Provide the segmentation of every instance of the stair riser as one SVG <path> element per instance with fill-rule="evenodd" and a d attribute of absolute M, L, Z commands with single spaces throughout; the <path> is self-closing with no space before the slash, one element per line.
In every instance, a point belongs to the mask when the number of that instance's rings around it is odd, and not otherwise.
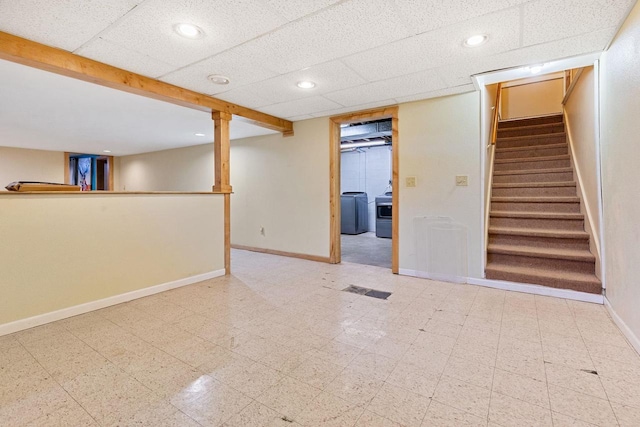
<path fill-rule="evenodd" d="M 492 188 L 492 196 L 497 197 L 536 197 L 559 196 L 576 196 L 576 187 L 535 187 L 531 188 Z"/>
<path fill-rule="evenodd" d="M 502 234 L 489 234 L 489 244 L 508 245 L 520 245 L 538 248 L 563 249 L 589 250 L 589 244 L 588 240 L 580 239 L 566 239 L 545 237 L 523 236 L 518 236 Z"/>
<path fill-rule="evenodd" d="M 519 283 L 528 283 L 562 289 L 566 289 L 595 294 L 601 294 L 602 289 L 600 285 L 588 284 L 577 282 L 566 281 L 548 278 L 537 279 L 537 283 L 534 283 L 531 279 L 526 276 L 504 272 L 496 272 L 488 269 L 486 272 L 486 279 L 507 281 Z"/>
<path fill-rule="evenodd" d="M 548 148 L 533 148 L 525 150 L 512 151 L 508 151 L 504 152 L 496 151 L 495 156 L 496 159 L 511 159 L 515 158 L 538 157 L 564 155 L 568 155 L 568 145 L 560 147 Z"/>
<path fill-rule="evenodd" d="M 546 145 L 555 144 L 566 143 L 566 136 L 563 134 L 558 134 L 558 135 L 535 137 L 537 138 L 529 138 L 509 140 L 502 140 L 498 139 L 495 145 L 499 148 L 531 147 L 535 147 L 537 145 Z"/>
<path fill-rule="evenodd" d="M 584 220 L 552 219 L 513 218 L 495 217 L 490 217 L 490 226 L 514 228 L 550 229 L 557 230 L 561 230 L 584 231 Z"/>
<path fill-rule="evenodd" d="M 543 182 L 558 182 L 573 181 L 574 177 L 572 172 L 552 172 L 548 173 L 503 175 L 495 175 L 493 179 L 493 183 L 520 183 Z"/>
<path fill-rule="evenodd" d="M 563 159 L 561 160 L 551 160 L 529 161 L 525 161 L 509 163 L 494 163 L 494 171 L 508 171 L 540 169 L 561 168 L 570 167 L 570 159 Z"/>
<path fill-rule="evenodd" d="M 554 123 L 563 123 L 563 118 L 562 114 L 557 116 L 552 116 L 533 118 L 501 122 L 499 124 L 499 129 L 504 129 L 512 127 L 530 126 L 543 124 Z"/>
<path fill-rule="evenodd" d="M 544 202 L 540 203 L 526 202 L 498 202 L 492 201 L 491 210 L 496 211 L 536 212 L 548 212 L 552 213 L 556 212 L 569 213 L 580 213 L 580 205 L 576 202 L 558 203 Z"/>
<path fill-rule="evenodd" d="M 558 271 L 558 270 L 570 272 L 590 274 L 595 274 L 595 262 L 576 261 L 552 258 L 547 258 L 529 257 L 525 256 L 488 253 L 488 262 L 521 267 L 532 268 L 549 271 Z"/>
<path fill-rule="evenodd" d="M 522 136 L 537 135 L 553 133 L 564 132 L 565 131 L 563 123 L 558 123 L 553 126 L 536 128 L 537 127 L 529 128 L 516 128 L 518 127 L 499 129 L 498 132 L 498 137 L 511 137 Z"/>

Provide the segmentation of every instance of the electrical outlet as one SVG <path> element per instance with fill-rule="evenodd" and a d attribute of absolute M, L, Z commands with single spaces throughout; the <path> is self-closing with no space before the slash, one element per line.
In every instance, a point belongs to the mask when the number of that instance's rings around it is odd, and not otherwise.
<path fill-rule="evenodd" d="M 468 176 L 456 176 L 456 186 L 468 186 Z"/>
<path fill-rule="evenodd" d="M 414 176 L 409 176 L 405 178 L 405 184 L 407 188 L 416 187 L 417 185 L 417 178 Z"/>

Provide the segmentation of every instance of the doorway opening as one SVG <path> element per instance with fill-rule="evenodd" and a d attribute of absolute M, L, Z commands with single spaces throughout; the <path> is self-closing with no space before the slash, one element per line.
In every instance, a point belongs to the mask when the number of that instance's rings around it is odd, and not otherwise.
<path fill-rule="evenodd" d="M 87 154 L 72 154 L 66 153 L 65 168 L 65 183 L 80 186 L 82 191 L 113 191 L 114 184 L 113 179 L 113 157 Z"/>
<path fill-rule="evenodd" d="M 397 189 L 398 163 L 398 142 L 397 107 L 380 109 L 331 118 L 331 263 L 338 263 L 343 261 L 389 268 L 394 273 L 398 273 L 398 203 L 399 197 Z"/>

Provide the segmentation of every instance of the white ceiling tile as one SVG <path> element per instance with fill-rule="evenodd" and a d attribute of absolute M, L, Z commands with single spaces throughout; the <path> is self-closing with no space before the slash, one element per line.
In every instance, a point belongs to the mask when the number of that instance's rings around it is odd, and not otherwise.
<path fill-rule="evenodd" d="M 485 56 L 518 48 L 519 44 L 520 20 L 520 12 L 518 8 L 512 8 L 507 10 L 487 15 L 413 37 L 401 40 L 364 52 L 355 54 L 343 59 L 346 64 L 370 81 L 375 81 L 437 67 L 453 62 L 462 60 L 469 61 L 476 61 Z M 489 41 L 483 45 L 475 48 L 467 48 L 462 44 L 466 38 L 476 34 L 486 34 L 490 36 Z"/>
<path fill-rule="evenodd" d="M 251 85 L 229 90 L 231 91 L 220 93 L 215 95 L 216 98 L 254 109 L 273 104 L 275 103 L 271 100 L 260 97 L 253 89 Z"/>
<path fill-rule="evenodd" d="M 524 3 L 530 0 L 449 0 L 445 1 L 441 0 L 394 0 L 397 8 L 416 34 L 429 31 L 449 25 L 454 23 L 463 21 Z"/>
<path fill-rule="evenodd" d="M 75 0 L 0 0 L 0 30 L 9 33 L 48 45 L 71 51 L 78 48 L 123 16 L 144 0 L 123 0 L 97 1 Z"/>
<path fill-rule="evenodd" d="M 324 111 L 313 114 L 313 117 L 325 117 L 338 115 L 345 114 L 358 111 L 362 111 L 371 109 L 396 105 L 397 101 L 394 99 L 389 99 L 350 107 L 346 107 Z"/>
<path fill-rule="evenodd" d="M 163 76 L 161 80 L 209 95 L 225 92 L 256 82 L 264 80 L 277 75 L 276 73 L 262 66 L 248 53 L 244 45 L 237 48 L 231 49 L 199 62 Z M 230 79 L 229 85 L 217 85 L 208 80 L 208 76 L 212 74 L 222 74 Z"/>
<path fill-rule="evenodd" d="M 271 101 L 263 105 L 286 102 L 336 91 L 365 83 L 364 79 L 355 73 L 340 61 L 332 61 L 326 63 L 276 77 L 243 87 L 241 93 L 246 95 L 253 93 L 257 98 Z M 317 85 L 312 89 L 302 89 L 296 86 L 299 81 L 313 81 Z M 218 96 L 226 99 L 225 93 Z M 231 94 L 237 97 L 239 94 Z"/>
<path fill-rule="evenodd" d="M 289 118 L 290 121 L 294 122 L 311 119 L 315 117 L 315 116 L 306 114 L 308 115 L 306 115 L 294 116 Z"/>
<path fill-rule="evenodd" d="M 403 103 L 416 101 L 433 98 L 447 96 L 464 93 L 471 92 L 476 90 L 474 84 L 466 84 L 459 86 L 451 87 L 430 92 L 407 96 L 405 97 L 397 98 L 398 103 Z"/>
<path fill-rule="evenodd" d="M 248 43 L 252 48 L 252 55 L 258 62 L 282 74 L 325 62 L 391 42 L 408 36 L 409 32 L 390 2 L 386 0 L 351 0 L 334 6 L 289 24 L 275 31 Z"/>
<path fill-rule="evenodd" d="M 206 58 L 272 30 L 286 23 L 285 19 L 267 5 L 249 0 L 236 0 L 232 2 L 221 0 L 148 0 L 102 35 L 108 40 L 141 52 L 159 60 L 181 67 Z M 178 36 L 172 28 L 176 23 L 189 23 L 199 26 L 206 33 L 204 38 L 193 40 Z"/>
<path fill-rule="evenodd" d="M 75 52 L 77 54 L 91 59 L 109 64 L 136 73 L 144 75 L 149 77 L 156 78 L 174 69 L 175 66 L 165 63 L 140 53 L 104 40 L 101 38 L 96 38 Z"/>
<path fill-rule="evenodd" d="M 294 20 L 306 15 L 327 7 L 340 1 L 341 0 L 264 0 L 267 4 L 279 12 L 283 16 L 290 20 Z"/>
<path fill-rule="evenodd" d="M 528 3 L 524 7 L 523 32 L 523 44 L 526 46 L 588 33 L 603 28 L 614 26 L 620 23 L 636 0 L 541 0 Z"/>
<path fill-rule="evenodd" d="M 444 88 L 445 85 L 441 78 L 435 70 L 427 70 L 416 73 L 391 79 L 380 81 L 326 94 L 326 97 L 347 107 L 394 98 L 412 95 L 418 93 L 428 92 L 439 89 Z"/>
<path fill-rule="evenodd" d="M 463 62 L 452 64 L 439 68 L 438 71 L 448 86 L 456 86 L 469 83 L 471 75 L 504 69 L 537 64 L 584 54 L 602 51 L 616 31 L 616 27 L 611 27 L 606 29 L 595 31 L 589 34 L 551 42 L 515 50 L 487 57 L 473 63 Z"/>
<path fill-rule="evenodd" d="M 342 106 L 321 96 L 314 96 L 306 98 L 268 106 L 269 107 L 260 108 L 260 111 L 283 118 L 296 117 L 302 115 L 308 115 L 319 112 L 343 107 Z"/>

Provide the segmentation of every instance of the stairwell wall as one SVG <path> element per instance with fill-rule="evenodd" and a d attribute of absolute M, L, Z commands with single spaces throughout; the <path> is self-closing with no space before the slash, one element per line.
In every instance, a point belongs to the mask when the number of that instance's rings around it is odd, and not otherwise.
<path fill-rule="evenodd" d="M 576 180 L 580 188 L 582 202 L 581 207 L 586 218 L 587 230 L 591 233 L 592 245 L 592 250 L 598 259 L 601 255 L 600 246 L 600 223 L 601 219 L 599 205 L 599 149 L 596 136 L 595 85 L 595 78 L 594 67 L 586 67 L 577 82 L 565 106 L 566 122 L 567 131 L 570 137 L 572 157 L 576 173 Z M 597 267 L 597 273 L 601 273 Z"/>
<path fill-rule="evenodd" d="M 606 296 L 628 338 L 635 343 L 636 349 L 640 351 L 640 266 L 640 227 L 637 222 L 640 217 L 640 200 L 638 189 L 640 178 L 640 145 L 637 140 L 640 133 L 640 72 L 640 2 L 633 9 L 607 52 L 603 54 L 601 61 L 600 85 L 601 89 L 601 119 L 600 130 L 602 173 L 605 277 L 607 284 Z"/>

